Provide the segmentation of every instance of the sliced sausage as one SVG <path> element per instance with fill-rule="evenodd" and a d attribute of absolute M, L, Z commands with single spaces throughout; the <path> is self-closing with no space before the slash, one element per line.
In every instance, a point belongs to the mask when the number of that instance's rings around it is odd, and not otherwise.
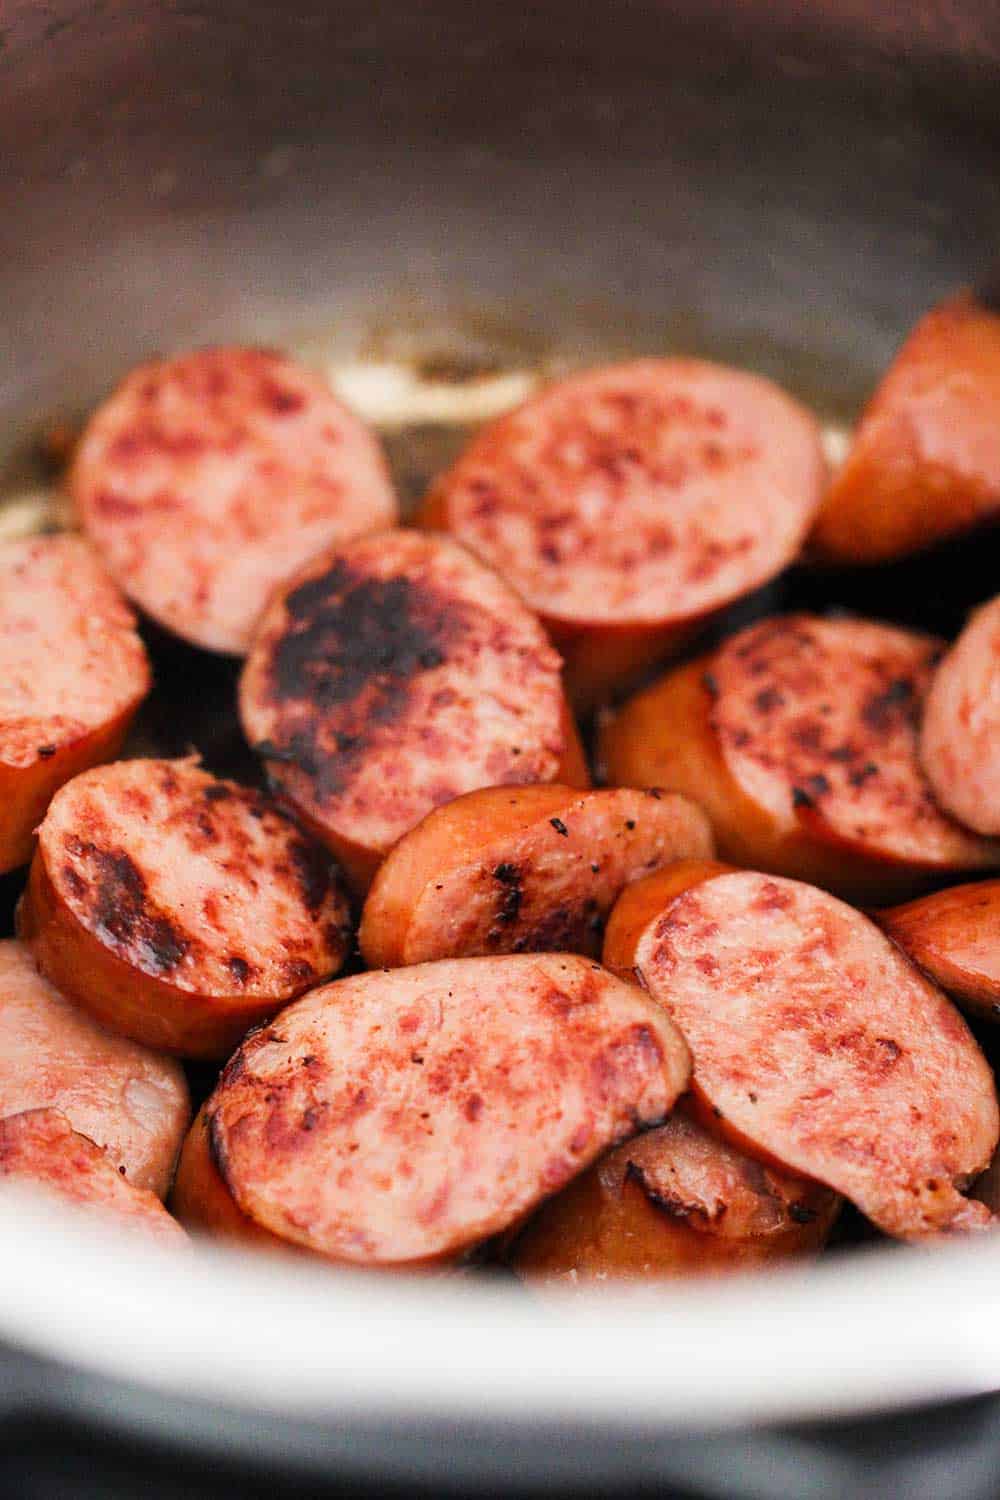
<path fill-rule="evenodd" d="M 502 581 L 449 539 L 397 530 L 357 541 L 314 560 L 266 613 L 240 682 L 240 712 L 247 737 L 265 760 L 273 785 L 337 856 L 357 890 L 364 891 L 386 850 L 434 808 L 480 786 L 562 780 L 577 786 L 588 784 L 582 752 L 562 691 L 559 660 L 538 623 Z"/>
<path fill-rule="evenodd" d="M 361 951 L 369 967 L 393 967 L 436 959 L 505 952 L 568 951 L 599 954 L 604 921 L 622 887 L 631 880 L 677 858 L 708 857 L 714 848 L 707 818 L 691 801 L 673 794 L 626 789 L 580 793 L 559 785 L 492 789 L 470 793 L 432 812 L 394 847 L 379 870 L 365 904 L 359 935 Z"/>
<path fill-rule="evenodd" d="M 1000 595 L 976 613 L 937 669 L 927 698 L 920 745 L 922 761 L 937 800 L 950 813 L 968 827 L 986 835 L 1000 835 Z"/>
<path fill-rule="evenodd" d="M 245 348 L 204 349 L 135 369 L 92 417 L 77 447 L 68 484 L 82 523 L 123 588 L 138 605 L 171 631 L 211 651 L 240 654 L 247 650 L 253 627 L 275 587 L 324 546 L 396 522 L 397 504 L 381 449 L 371 432 L 336 399 L 322 378 L 273 351 Z"/>
<path fill-rule="evenodd" d="M 227 1056 L 252 1024 L 261 1023 L 296 995 L 340 970 L 350 943 L 347 902 L 325 853 L 258 793 L 207 774 L 194 761 L 134 760 L 95 769 L 69 783 L 55 798 L 44 821 L 19 917 L 20 931 L 44 973 L 67 995 L 105 1024 L 146 1044 L 193 1058 Z"/>
<path fill-rule="evenodd" d="M 23 1184 L 64 1201 L 117 1229 L 140 1233 L 166 1245 L 187 1244 L 187 1236 L 153 1193 L 135 1185 L 120 1174 L 104 1149 L 74 1130 L 64 1114 L 54 1109 L 36 1109 L 0 1119 L 0 1181 Z"/>
<path fill-rule="evenodd" d="M 974 836 L 938 808 L 918 759 L 918 720 L 941 645 L 935 638 L 856 618 L 821 618 L 803 614 L 770 618 L 732 636 L 713 654 L 675 670 L 632 701 L 604 728 L 602 753 L 611 783 L 658 785 L 696 797 L 709 814 L 722 856 L 736 863 L 810 880 L 847 895 L 876 900 L 914 894 L 939 874 L 1000 865 L 1000 843 Z"/>
<path fill-rule="evenodd" d="M 944 301 L 920 320 L 899 351 L 866 408 L 848 456 L 829 487 L 811 540 L 818 555 L 830 562 L 871 565 L 914 552 L 1000 517 L 1000 318 L 967 292 Z"/>
<path fill-rule="evenodd" d="M 996 1022 L 1000 1021 L 1000 879 L 958 885 L 906 904 L 876 912 L 874 917 L 895 942 L 943 989 L 974 1015 Z"/>
<path fill-rule="evenodd" d="M 448 530 L 508 580 L 542 619 L 566 660 L 569 693 L 578 708 L 587 708 L 628 684 L 630 677 L 686 640 L 697 623 L 780 572 L 796 556 L 821 499 L 826 473 L 819 428 L 809 413 L 772 383 L 758 376 L 693 359 L 648 359 L 582 373 L 551 386 L 481 432 L 455 466 L 436 483 L 422 511 L 423 524 Z"/>
<path fill-rule="evenodd" d="M 347 978 L 310 993 L 245 1041 L 225 1070 L 183 1152 L 174 1199 L 175 1211 L 189 1228 L 241 1235 L 246 1221 L 255 1241 L 261 1231 L 334 1260 L 381 1266 L 414 1266 L 454 1260 L 512 1224 L 619 1140 L 665 1117 L 690 1074 L 687 1050 L 661 1006 L 588 960 L 571 955 L 524 955 L 454 960 Z"/>
<path fill-rule="evenodd" d="M 17 941 L 0 942 L 0 1116 L 51 1107 L 66 1116 L 72 1127 L 104 1148 L 114 1166 L 135 1186 L 165 1197 L 191 1113 L 187 1083 L 179 1064 L 100 1026 L 40 976 L 27 950 Z"/>
<path fill-rule="evenodd" d="M 149 666 L 132 614 L 91 548 L 81 537 L 62 535 L 29 538 L 0 544 L 0 873 L 30 860 L 34 833 L 55 790 L 76 773 L 116 755 L 134 714 L 152 685 Z"/>
<path fill-rule="evenodd" d="M 540 1208 L 516 1242 L 508 1259 L 522 1279 L 545 1285 L 586 1287 L 596 1281 L 653 1279 L 736 1271 L 820 1251 L 837 1215 L 841 1200 L 827 1188 L 766 1166 L 711 1135 L 695 1121 L 676 1111 L 665 1124 L 617 1147 Z"/>
<path fill-rule="evenodd" d="M 676 1021 L 693 1053 L 692 1099 L 739 1148 L 821 1182 L 850 1199 L 883 1231 L 899 1238 L 914 1239 L 984 1227 L 990 1216 L 959 1192 L 989 1163 L 1000 1131 L 1000 1118 L 991 1070 L 958 1011 L 865 916 L 823 891 L 799 882 L 754 872 L 708 873 L 693 869 L 689 888 L 678 892 L 676 872 L 663 872 L 671 884 L 660 910 L 650 918 L 650 891 L 662 878 L 655 874 L 625 890 L 608 924 L 604 961 L 616 971 L 633 973 Z"/>

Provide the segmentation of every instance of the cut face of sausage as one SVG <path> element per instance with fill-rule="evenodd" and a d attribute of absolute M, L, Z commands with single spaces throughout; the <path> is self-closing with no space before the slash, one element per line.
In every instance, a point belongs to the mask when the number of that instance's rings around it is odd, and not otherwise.
<path fill-rule="evenodd" d="M 136 709 L 151 687 L 149 666 L 130 611 L 90 546 L 82 538 L 66 535 L 29 538 L 0 544 L 0 873 L 30 859 L 33 833 L 56 789 L 76 773 L 117 753 Z"/>
<path fill-rule="evenodd" d="M 623 983 L 589 961 L 570 955 L 462 959 L 352 977 L 315 991 L 284 1011 L 272 1027 L 246 1039 L 205 1107 L 210 1148 L 219 1176 L 244 1216 L 268 1231 L 331 1259 L 389 1267 L 452 1260 L 509 1226 L 621 1138 L 664 1118 L 688 1079 L 688 1052 L 664 1011 L 635 987 Z"/>
<path fill-rule="evenodd" d="M 877 563 L 916 551 L 1000 517 L 1000 318 L 965 292 L 942 303 L 918 323 L 895 358 L 866 409 L 847 460 L 829 486 L 812 539 L 819 556 L 840 563 Z"/>
<path fill-rule="evenodd" d="M 0 942 L 0 1116 L 53 1107 L 68 1119 L 72 1127 L 104 1148 L 116 1171 L 122 1170 L 132 1185 L 165 1197 L 191 1113 L 187 1084 L 179 1063 L 104 1029 L 62 995 L 38 973 L 27 950 L 17 941 Z"/>
<path fill-rule="evenodd" d="M 601 657 L 615 631 L 633 631 L 635 649 L 646 664 L 661 653 L 666 639 L 641 632 L 688 625 L 764 583 L 794 559 L 821 498 L 825 469 L 819 430 L 811 415 L 767 379 L 692 359 L 645 360 L 590 371 L 557 383 L 484 430 L 428 497 L 424 520 L 447 529 L 510 582 L 542 619 L 569 660 L 571 682 L 591 702 L 597 689 L 587 678 L 586 654 Z"/>
<path fill-rule="evenodd" d="M 994 1022 L 1000 1021 L 1000 879 L 955 886 L 906 904 L 875 913 L 880 925 L 916 964 L 971 1013 Z"/>
<path fill-rule="evenodd" d="M 710 857 L 713 846 L 707 817 L 691 802 L 675 795 L 626 789 L 579 793 L 562 786 L 493 789 L 471 793 L 433 812 L 395 846 L 379 870 L 365 905 L 358 939 L 368 966 L 390 967 L 444 958 L 506 952 L 552 951 L 599 952 L 604 921 L 624 884 L 673 859 Z"/>
<path fill-rule="evenodd" d="M 923 766 L 939 803 L 954 817 L 981 834 L 1000 835 L 1000 596 L 977 612 L 936 671 L 927 699 L 920 748 Z"/>
<path fill-rule="evenodd" d="M 186 640 L 214 651 L 241 654 L 247 650 L 253 627 L 275 587 L 317 552 L 337 541 L 395 523 L 398 508 L 381 450 L 369 430 L 340 404 L 320 377 L 276 353 L 260 349 L 226 348 L 200 350 L 134 370 L 92 418 L 78 444 L 68 483 L 83 524 L 123 588 L 146 612 Z"/>
<path fill-rule="evenodd" d="M 565 780 L 586 785 L 586 773 L 562 691 L 559 659 L 536 620 L 498 578 L 449 539 L 398 531 L 364 538 L 315 560 L 268 610 L 243 673 L 239 709 L 247 736 L 266 761 L 273 784 L 338 856 L 356 886 L 365 889 L 382 855 L 433 808 L 481 786 Z"/>
<path fill-rule="evenodd" d="M 59 988 L 103 1022 L 146 1043 L 190 1056 L 225 1056 L 252 1025 L 269 1017 L 287 1001 L 341 968 L 350 940 L 347 902 L 325 852 L 256 792 L 206 774 L 194 761 L 134 760 L 95 769 L 67 785 L 53 801 L 41 830 L 19 924 L 40 966 Z"/>
<path fill-rule="evenodd" d="M 841 1204 L 837 1195 L 815 1183 L 765 1166 L 716 1138 L 683 1113 L 675 1112 L 666 1123 L 610 1152 L 539 1210 L 517 1241 L 511 1259 L 516 1272 L 527 1280 L 574 1287 L 612 1279 L 637 1280 L 736 1271 L 818 1251 L 825 1241 Z"/>
<path fill-rule="evenodd" d="M 38 1189 L 104 1220 L 109 1226 L 138 1232 L 168 1245 L 186 1244 L 188 1237 L 154 1194 L 136 1186 L 120 1174 L 106 1152 L 91 1140 L 74 1131 L 64 1115 L 53 1109 L 38 1109 L 0 1119 L 0 1182 L 19 1182 Z"/>
<path fill-rule="evenodd" d="M 937 809 L 916 755 L 920 712 L 942 644 L 938 640 L 873 622 L 796 615 L 767 620 L 733 636 L 717 652 L 710 667 L 715 697 L 710 717 L 727 767 L 742 791 L 778 825 L 803 824 L 815 834 L 885 859 L 930 868 L 961 869 L 1000 863 L 1000 846 L 974 837 Z"/>
<path fill-rule="evenodd" d="M 631 955 L 615 954 L 616 966 L 629 957 L 652 996 L 664 1005 L 693 1049 L 693 1093 L 719 1126 L 742 1146 L 843 1193 L 889 1235 L 914 1239 L 983 1226 L 988 1216 L 956 1191 L 985 1167 L 995 1149 L 1000 1121 L 991 1071 L 957 1010 L 866 917 L 821 890 L 782 878 L 740 871 L 708 879 L 677 896 L 639 933 Z"/>

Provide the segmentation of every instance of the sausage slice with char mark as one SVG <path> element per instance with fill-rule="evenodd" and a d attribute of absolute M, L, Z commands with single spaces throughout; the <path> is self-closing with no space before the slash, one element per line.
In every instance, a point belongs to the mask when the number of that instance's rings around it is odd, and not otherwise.
<path fill-rule="evenodd" d="M 969 828 L 985 835 L 1000 835 L 1000 596 L 976 612 L 936 670 L 927 698 L 920 747 L 923 766 L 940 805 Z"/>
<path fill-rule="evenodd" d="M 875 919 L 912 960 L 971 1014 L 995 1023 L 1000 1022 L 1000 879 L 957 885 L 906 904 L 875 912 Z"/>
<path fill-rule="evenodd" d="M 0 1116 L 53 1108 L 68 1119 L 72 1127 L 104 1148 L 115 1169 L 122 1172 L 133 1185 L 165 1197 L 191 1114 L 187 1083 L 179 1063 L 102 1027 L 39 974 L 27 949 L 17 941 L 0 942 Z"/>
<path fill-rule="evenodd" d="M 62 1113 L 53 1109 L 36 1109 L 0 1119 L 0 1180 L 38 1190 L 83 1211 L 106 1226 L 140 1234 L 173 1247 L 188 1243 L 186 1233 L 154 1194 L 125 1179 L 104 1151 L 87 1137 L 75 1131 Z"/>
<path fill-rule="evenodd" d="M 20 930 L 43 972 L 65 993 L 107 1025 L 152 1046 L 194 1058 L 226 1056 L 251 1026 L 267 1019 L 291 999 L 340 970 L 350 942 L 347 901 L 325 852 L 257 792 L 211 776 L 193 761 L 135 760 L 100 768 L 70 782 L 54 799 L 43 825 L 20 913 Z"/>
<path fill-rule="evenodd" d="M 919 320 L 893 361 L 866 408 L 847 459 L 829 486 L 811 539 L 816 552 L 826 562 L 873 565 L 918 551 L 1000 518 L 1000 316 L 966 291 L 943 302 Z"/>
<path fill-rule="evenodd" d="M 384 853 L 435 807 L 482 786 L 561 781 L 587 786 L 586 766 L 560 683 L 560 660 L 536 620 L 504 583 L 451 540 L 402 530 L 364 538 L 313 561 L 272 604 L 263 621 L 240 682 L 240 710 L 245 732 L 266 763 L 273 786 L 338 857 L 356 890 L 364 893 Z"/>
<path fill-rule="evenodd" d="M 188 1227 L 267 1243 L 268 1235 L 333 1260 L 380 1267 L 414 1267 L 454 1261 L 513 1224 L 619 1140 L 665 1117 L 689 1079 L 688 1051 L 661 1006 L 588 960 L 572 955 L 526 955 L 455 960 L 348 978 L 314 991 L 284 1011 L 270 1027 L 248 1038 L 228 1066 L 185 1146 L 174 1196 L 175 1212 Z"/>
<path fill-rule="evenodd" d="M 91 418 L 77 446 L 68 483 L 83 525 L 130 598 L 168 629 L 207 650 L 240 655 L 248 649 L 254 625 L 275 588 L 315 553 L 337 541 L 395 523 L 398 507 L 382 452 L 373 434 L 338 401 L 318 375 L 271 350 L 217 347 L 136 368 Z"/>
<path fill-rule="evenodd" d="M 874 900 L 912 895 L 943 874 L 1000 866 L 1000 843 L 975 836 L 938 808 L 917 756 L 921 710 L 943 644 L 935 638 L 858 618 L 827 618 L 798 614 L 767 619 L 727 639 L 715 653 L 675 670 L 631 701 L 604 729 L 602 750 L 611 782 L 660 785 L 696 797 L 710 814 L 721 855 L 737 863 L 813 881 L 846 895 Z"/>
<path fill-rule="evenodd" d="M 449 531 L 504 576 L 539 615 L 566 660 L 569 694 L 582 710 L 629 686 L 636 674 L 687 640 L 694 628 L 724 606 L 768 581 L 795 558 L 819 504 L 826 475 L 818 426 L 810 414 L 769 380 L 695 359 L 644 360 L 593 370 L 557 382 L 477 435 L 457 464 L 436 483 L 422 510 L 422 523 Z"/>
<path fill-rule="evenodd" d="M 29 538 L 0 544 L 0 873 L 30 860 L 34 831 L 56 789 L 79 772 L 117 754 L 135 712 L 151 686 L 150 667 L 133 616 L 92 548 L 81 537 L 62 535 Z"/>
<path fill-rule="evenodd" d="M 959 1192 L 991 1161 L 1000 1126 L 992 1071 L 957 1010 L 864 915 L 814 886 L 754 872 L 713 873 L 693 867 L 688 888 L 680 891 L 676 870 L 663 872 L 665 896 L 655 914 L 658 874 L 627 888 L 610 918 L 604 960 L 614 970 L 634 973 L 674 1019 L 693 1051 L 692 1097 L 709 1122 L 744 1151 L 821 1182 L 850 1199 L 885 1233 L 909 1240 L 986 1227 L 991 1221 L 984 1209 Z"/>
<path fill-rule="evenodd" d="M 431 813 L 394 847 L 379 870 L 365 904 L 359 935 L 361 950 L 369 966 L 390 967 L 444 958 L 506 952 L 571 951 L 597 955 L 607 915 L 624 884 L 678 858 L 709 857 L 714 849 L 708 819 L 690 800 L 672 794 L 621 789 L 579 793 L 559 785 L 492 789 L 470 793 Z"/>
<path fill-rule="evenodd" d="M 508 1258 L 519 1276 L 535 1285 L 586 1288 L 596 1281 L 621 1280 L 636 1281 L 738 1271 L 817 1253 L 823 1246 L 839 1210 L 841 1198 L 823 1186 L 764 1165 L 713 1136 L 694 1120 L 677 1110 L 666 1123 L 612 1151 L 540 1208 L 516 1242 Z"/>

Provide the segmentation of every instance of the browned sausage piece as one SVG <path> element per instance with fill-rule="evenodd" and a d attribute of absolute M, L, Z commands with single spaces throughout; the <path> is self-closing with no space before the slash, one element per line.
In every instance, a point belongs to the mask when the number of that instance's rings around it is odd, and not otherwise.
<path fill-rule="evenodd" d="M 132 1184 L 164 1197 L 191 1114 L 187 1082 L 178 1063 L 106 1030 L 70 1002 L 39 974 L 27 950 L 18 942 L 0 942 L 0 1116 L 51 1107 L 66 1116 L 73 1128 L 105 1148 L 116 1170 L 121 1170 Z"/>
<path fill-rule="evenodd" d="M 984 835 L 1000 835 L 1000 595 L 976 613 L 936 671 L 927 699 L 920 746 L 923 765 L 940 805 L 964 824 Z"/>
<path fill-rule="evenodd" d="M 586 767 L 560 684 L 560 661 L 536 620 L 501 580 L 449 539 L 400 530 L 361 539 L 313 561 L 267 611 L 245 668 L 240 689 L 240 713 L 249 742 L 264 756 L 273 785 L 337 856 L 356 889 L 365 891 L 384 853 L 432 809 L 480 786 L 558 781 L 587 785 Z"/>
<path fill-rule="evenodd" d="M 954 886 L 910 903 L 874 913 L 876 920 L 890 936 L 931 978 L 973 1014 L 997 1023 L 1000 1019 L 1000 879 Z"/>
<path fill-rule="evenodd" d="M 84 526 L 123 588 L 145 611 L 178 635 L 209 650 L 240 654 L 248 649 L 253 627 L 275 587 L 324 546 L 395 522 L 398 508 L 384 459 L 374 435 L 337 400 L 320 377 L 273 351 L 246 348 L 204 349 L 135 369 L 91 419 L 77 447 L 68 483 Z"/>
<path fill-rule="evenodd" d="M 98 768 L 70 782 L 54 799 L 42 827 L 20 915 L 20 930 L 43 972 L 67 995 L 110 1027 L 147 1044 L 187 1057 L 227 1056 L 250 1026 L 268 1018 L 296 995 L 340 970 L 349 947 L 348 905 L 325 853 L 258 793 L 207 774 L 193 761 L 134 760 Z"/>
<path fill-rule="evenodd" d="M 991 1071 L 958 1011 L 863 914 L 813 886 L 752 871 L 712 876 L 671 897 L 651 919 L 639 882 L 626 888 L 608 926 L 604 960 L 618 971 L 633 971 L 676 1022 L 693 1050 L 693 1096 L 735 1144 L 825 1184 L 850 1199 L 886 1233 L 909 1240 L 984 1226 L 989 1216 L 957 1191 L 987 1166 L 997 1142 L 1000 1119 Z M 647 918 L 642 926 L 629 919 L 632 904 Z"/>
<path fill-rule="evenodd" d="M 56 789 L 80 771 L 116 755 L 134 714 L 151 686 L 150 669 L 130 611 L 92 549 L 82 538 L 65 535 L 29 538 L 0 544 L 0 873 L 30 860 L 34 831 Z"/>
<path fill-rule="evenodd" d="M 738 1271 L 820 1251 L 837 1215 L 841 1200 L 826 1188 L 765 1166 L 711 1135 L 695 1121 L 676 1111 L 666 1123 L 615 1149 L 541 1207 L 516 1242 L 509 1259 L 521 1278 L 546 1285 L 585 1287 L 597 1280 L 640 1280 Z"/>
<path fill-rule="evenodd" d="M 709 814 L 723 859 L 810 880 L 846 895 L 875 900 L 912 895 L 940 874 L 1000 866 L 1000 843 L 974 836 L 938 808 L 918 759 L 918 727 L 922 707 L 942 643 L 933 638 L 868 620 L 797 615 L 770 618 L 732 636 L 713 654 L 674 671 L 626 705 L 604 731 L 602 751 L 612 783 L 659 785 L 697 798 Z"/>
<path fill-rule="evenodd" d="M 136 1231 L 167 1245 L 187 1244 L 187 1236 L 154 1194 L 125 1180 L 106 1153 L 87 1137 L 74 1131 L 65 1116 L 55 1109 L 37 1109 L 0 1119 L 0 1181 L 15 1182 L 43 1191 L 118 1228 Z"/>
<path fill-rule="evenodd" d="M 193 1130 L 183 1153 L 174 1200 L 175 1211 L 190 1228 L 241 1235 L 244 1222 L 257 1240 L 260 1229 L 333 1260 L 401 1267 L 453 1260 L 512 1224 L 623 1137 L 664 1118 L 688 1080 L 688 1051 L 661 1006 L 590 961 L 569 954 L 462 959 L 352 977 L 311 992 L 242 1044 L 205 1108 L 205 1126 Z M 240 1212 L 224 1214 L 227 1195 Z"/>
<path fill-rule="evenodd" d="M 561 785 L 521 788 L 493 788 L 470 793 L 432 812 L 394 847 L 379 870 L 365 904 L 358 940 L 369 967 L 392 967 L 436 959 L 505 952 L 572 951 L 597 955 L 605 920 L 624 884 L 674 859 L 710 857 L 714 848 L 706 815 L 688 799 L 671 794 L 623 789 L 579 793 Z"/>
<path fill-rule="evenodd" d="M 820 557 L 838 563 L 878 563 L 919 550 L 1000 517 L 1000 318 L 966 292 L 943 301 L 916 325 L 878 386 L 864 414 L 846 462 L 833 479 L 821 509 L 812 540 Z"/>
<path fill-rule="evenodd" d="M 569 695 L 581 710 L 620 690 L 644 667 L 682 643 L 704 618 L 773 577 L 795 558 L 819 504 L 826 476 L 818 428 L 810 413 L 765 378 L 702 361 L 648 359 L 585 372 L 555 384 L 485 429 L 432 491 L 421 515 L 425 524 L 449 530 L 508 580 L 542 619 L 566 660 Z"/>

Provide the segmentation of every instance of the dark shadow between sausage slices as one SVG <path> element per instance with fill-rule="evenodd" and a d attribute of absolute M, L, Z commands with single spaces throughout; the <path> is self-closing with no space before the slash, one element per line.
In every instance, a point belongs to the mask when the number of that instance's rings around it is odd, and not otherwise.
<path fill-rule="evenodd" d="M 613 970 L 635 974 L 670 1014 L 690 1045 L 693 1057 L 692 1097 L 712 1129 L 731 1138 L 739 1148 L 819 1181 L 852 1200 L 884 1233 L 915 1240 L 980 1228 L 991 1222 L 983 1207 L 960 1192 L 987 1165 L 996 1146 L 1000 1120 L 991 1070 L 958 1011 L 865 916 L 814 886 L 753 872 L 722 872 L 692 865 L 686 890 L 680 866 L 627 887 L 609 920 L 604 960 Z"/>
<path fill-rule="evenodd" d="M 274 600 L 262 621 L 240 684 L 240 714 L 247 737 L 264 759 L 274 789 L 339 859 L 356 892 L 363 894 L 385 852 L 435 807 L 480 787 L 557 781 L 587 786 L 586 766 L 561 685 L 560 660 L 535 618 L 500 579 L 448 538 L 397 531 L 364 538 L 316 559 Z"/>
<path fill-rule="evenodd" d="M 620 981 L 590 961 L 573 955 L 526 955 L 455 960 L 351 977 L 314 991 L 284 1011 L 275 1023 L 248 1038 L 229 1065 L 184 1148 L 173 1201 L 176 1213 L 190 1229 L 271 1244 L 270 1236 L 332 1260 L 370 1266 L 412 1268 L 459 1261 L 482 1242 L 509 1228 L 609 1147 L 665 1117 L 689 1080 L 689 1051 L 665 1012 L 638 988 Z"/>
<path fill-rule="evenodd" d="M 69 783 L 55 798 L 43 824 L 19 918 L 19 929 L 42 970 L 60 990 L 109 1027 L 156 1047 L 190 1057 L 226 1056 L 251 1026 L 267 1019 L 291 999 L 340 970 L 350 946 L 348 903 L 325 852 L 259 793 L 207 774 L 194 761 L 134 760 L 95 769 Z"/>

